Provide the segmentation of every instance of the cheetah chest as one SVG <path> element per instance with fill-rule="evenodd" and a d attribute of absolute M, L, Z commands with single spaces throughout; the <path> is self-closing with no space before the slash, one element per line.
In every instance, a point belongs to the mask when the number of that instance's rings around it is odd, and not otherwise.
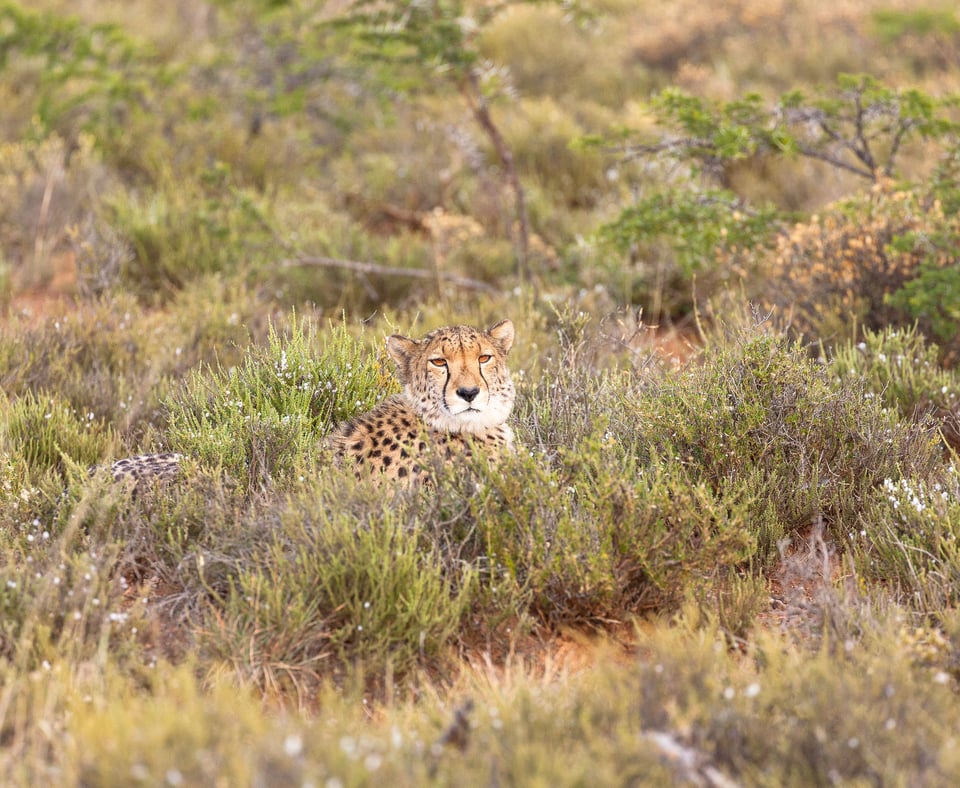
<path fill-rule="evenodd" d="M 481 433 L 467 434 L 431 429 L 404 400 L 401 394 L 387 399 L 373 410 L 338 427 L 330 438 L 330 448 L 342 464 L 352 464 L 359 473 L 379 472 L 389 478 L 404 479 L 415 479 L 423 473 L 428 459 L 451 460 L 456 457 L 470 456 L 474 449 L 480 449 L 494 459 L 511 446 L 513 437 L 511 428 L 504 423 Z"/>

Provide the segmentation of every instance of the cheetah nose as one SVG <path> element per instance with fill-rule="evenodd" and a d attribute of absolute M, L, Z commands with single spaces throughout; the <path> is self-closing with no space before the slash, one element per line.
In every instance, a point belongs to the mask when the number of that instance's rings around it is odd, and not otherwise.
<path fill-rule="evenodd" d="M 469 387 L 471 388 L 461 387 L 456 390 L 457 395 L 462 399 L 469 403 L 471 403 L 476 397 L 480 391 L 479 387 Z"/>

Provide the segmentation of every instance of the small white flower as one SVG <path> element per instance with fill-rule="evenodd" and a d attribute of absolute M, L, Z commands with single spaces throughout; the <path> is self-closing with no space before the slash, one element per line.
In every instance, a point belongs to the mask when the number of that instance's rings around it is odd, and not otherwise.
<path fill-rule="evenodd" d="M 283 746 L 285 754 L 290 757 L 295 757 L 300 755 L 303 749 L 303 742 L 302 737 L 296 734 L 290 734 L 285 738 Z"/>

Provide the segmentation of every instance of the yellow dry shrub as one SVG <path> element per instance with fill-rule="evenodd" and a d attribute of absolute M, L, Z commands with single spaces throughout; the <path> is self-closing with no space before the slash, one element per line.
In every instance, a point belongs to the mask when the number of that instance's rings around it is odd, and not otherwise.
<path fill-rule="evenodd" d="M 785 315 L 799 332 L 826 340 L 848 336 L 860 326 L 877 330 L 887 325 L 911 325 L 916 319 L 889 301 L 891 296 L 919 273 L 921 264 L 928 261 L 942 268 L 954 262 L 947 248 L 938 240 L 960 230 L 960 223 L 955 216 L 946 216 L 939 201 L 917 192 L 896 188 L 890 180 L 878 183 L 869 193 L 828 206 L 826 210 L 796 225 L 779 239 L 768 260 L 771 264 L 768 301 Z"/>

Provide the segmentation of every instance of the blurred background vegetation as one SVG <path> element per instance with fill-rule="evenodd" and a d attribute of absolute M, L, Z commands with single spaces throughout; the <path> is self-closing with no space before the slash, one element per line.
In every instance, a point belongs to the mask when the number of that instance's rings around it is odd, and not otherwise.
<path fill-rule="evenodd" d="M 590 290 L 594 312 L 639 305 L 650 324 L 685 325 L 693 311 L 731 288 L 754 300 L 797 309 L 796 327 L 819 338 L 850 337 L 858 325 L 919 324 L 953 359 L 960 285 L 952 260 L 957 238 L 958 18 L 953 5 L 864 0 L 842 3 L 743 0 L 705 9 L 693 2 L 470 3 L 262 2 L 41 2 L 0 4 L 0 99 L 5 107 L 0 130 L 0 298 L 15 309 L 50 291 L 83 298 L 131 292 L 143 306 L 168 306 L 192 290 L 241 288 L 265 305 L 311 304 L 330 314 L 366 315 L 384 305 L 407 308 L 437 297 L 486 289 L 508 295 L 520 283 L 556 301 Z"/>

